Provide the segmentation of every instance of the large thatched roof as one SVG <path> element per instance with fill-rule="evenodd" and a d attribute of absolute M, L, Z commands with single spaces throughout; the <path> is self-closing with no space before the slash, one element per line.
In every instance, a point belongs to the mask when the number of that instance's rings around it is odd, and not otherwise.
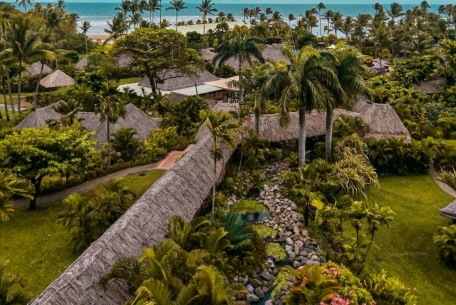
<path fill-rule="evenodd" d="M 160 123 L 160 119 L 150 117 L 134 105 L 129 103 L 126 107 L 126 118 L 119 118 L 116 124 L 110 124 L 110 134 L 117 132 L 121 127 L 132 128 L 136 131 L 138 137 L 142 139 L 146 139 L 151 131 L 159 128 Z M 93 138 L 98 140 L 96 147 L 99 148 L 107 141 L 107 123 L 100 122 L 99 115 L 93 112 L 78 112 L 77 117 L 81 119 L 81 125 L 89 131 L 93 131 L 94 133 Z M 62 116 L 55 111 L 52 106 L 43 107 L 31 112 L 25 119 L 15 127 L 19 129 L 24 128 L 38 128 L 47 126 L 47 120 L 59 120 Z"/>
<path fill-rule="evenodd" d="M 221 89 L 227 91 L 239 91 L 239 89 L 237 88 L 231 87 L 229 86 L 230 82 L 239 82 L 239 76 L 234 76 L 229 78 L 206 82 L 205 84 L 208 85 L 220 88 Z"/>
<path fill-rule="evenodd" d="M 65 87 L 74 85 L 75 83 L 74 79 L 69 76 L 63 72 L 59 70 L 56 70 L 56 71 L 50 74 L 45 77 L 40 81 L 40 85 L 46 88 L 50 88 Z"/>
<path fill-rule="evenodd" d="M 26 67 L 24 71 L 22 72 L 24 75 L 35 76 L 39 75 L 41 72 L 42 65 L 43 67 L 42 75 L 46 75 L 51 73 L 54 71 L 48 65 L 44 64 L 44 66 L 40 61 L 33 63 L 30 66 Z"/>
<path fill-rule="evenodd" d="M 298 139 L 299 133 L 299 121 L 298 112 L 290 112 L 290 121 L 288 125 L 284 127 L 281 126 L 279 122 L 279 115 L 277 114 L 262 115 L 260 118 L 260 136 L 265 139 L 271 142 L 289 141 Z M 306 137 L 312 137 L 324 135 L 326 130 L 325 127 L 326 112 L 319 112 L 315 110 L 310 113 L 306 113 Z M 342 115 L 359 117 L 358 113 L 337 109 L 334 112 L 335 119 Z M 254 128 L 255 124 L 255 118 L 252 114 L 250 128 Z"/>
<path fill-rule="evenodd" d="M 424 94 L 437 94 L 441 92 L 441 87 L 445 85 L 446 83 L 445 79 L 441 78 L 437 79 L 436 79 L 425 81 L 420 84 L 415 86 L 415 89 L 419 91 Z"/>
<path fill-rule="evenodd" d="M 200 52 L 201 57 L 202 55 L 203 60 L 207 61 L 212 62 L 213 58 L 218 54 L 211 49 L 202 49 Z"/>
<path fill-rule="evenodd" d="M 87 66 L 88 62 L 88 55 L 86 55 L 78 61 L 75 66 L 76 71 L 77 70 L 81 70 L 85 68 Z"/>
<path fill-rule="evenodd" d="M 31 301 L 30 305 L 102 305 L 123 304 L 130 296 L 125 285 L 119 281 L 109 281 L 105 291 L 100 284 L 100 279 L 120 257 L 131 256 L 136 256 L 146 247 L 150 247 L 157 244 L 167 236 L 168 220 L 170 216 L 178 215 L 189 221 L 195 216 L 206 198 L 210 193 L 213 181 L 212 137 L 206 135 L 200 139 L 190 151 L 174 166 L 169 170 L 118 220 L 51 284 L 41 294 Z M 223 157 L 218 160 L 218 173 L 221 173 L 232 152 L 227 149 L 222 149 Z M 201 134 L 205 133 L 203 126 Z"/>
<path fill-rule="evenodd" d="M 207 71 L 203 70 L 198 71 L 196 75 L 186 75 L 180 74 L 173 70 L 165 70 L 161 72 L 159 77 L 165 80 L 163 84 L 157 84 L 157 87 L 162 91 L 173 91 L 185 88 L 196 86 L 204 85 L 204 83 L 218 80 L 219 78 Z M 139 83 L 138 85 L 144 87 L 151 88 L 150 82 L 148 78 Z"/>
<path fill-rule="evenodd" d="M 383 138 L 388 137 L 397 137 L 404 136 L 408 139 L 412 139 L 409 132 L 392 106 L 388 104 L 382 104 L 372 103 L 362 100 L 360 100 L 355 106 L 355 111 L 359 113 L 364 122 L 369 125 L 369 130 L 365 137 Z"/>

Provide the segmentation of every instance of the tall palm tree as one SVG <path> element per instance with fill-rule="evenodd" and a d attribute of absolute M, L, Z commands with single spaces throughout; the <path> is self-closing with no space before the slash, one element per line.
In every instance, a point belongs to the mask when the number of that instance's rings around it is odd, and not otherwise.
<path fill-rule="evenodd" d="M 253 58 L 255 58 L 261 62 L 265 61 L 257 44 L 261 39 L 254 37 L 249 37 L 249 32 L 243 31 L 241 27 L 237 26 L 232 30 L 233 37 L 221 43 L 217 49 L 217 55 L 213 58 L 213 63 L 221 66 L 228 60 L 232 58 L 238 58 L 238 71 L 241 71 L 243 62 L 251 63 Z M 239 76 L 239 98 L 242 103 L 243 100 L 243 81 L 242 76 Z"/>
<path fill-rule="evenodd" d="M 101 92 L 100 95 L 101 102 L 97 111 L 100 116 L 100 120 L 102 123 L 106 122 L 106 137 L 108 145 L 108 166 L 112 165 L 111 164 L 111 156 L 110 141 L 111 137 L 110 128 L 110 124 L 114 124 L 117 123 L 118 119 L 122 117 L 123 119 L 126 115 L 126 110 L 125 105 L 116 97 L 118 96 L 108 95 L 108 84 L 104 84 L 104 92 Z"/>
<path fill-rule="evenodd" d="M 129 25 L 125 18 L 126 17 L 122 14 L 118 14 L 113 18 L 112 22 L 107 22 L 109 28 L 104 30 L 105 32 L 106 33 L 110 35 L 108 39 L 105 41 L 108 41 L 112 39 L 116 39 L 120 37 L 129 30 Z"/>
<path fill-rule="evenodd" d="M 405 13 L 403 13 L 403 6 L 396 2 L 392 2 L 391 5 L 390 9 L 386 9 L 388 15 L 391 19 L 393 28 L 395 25 L 396 19 L 397 19 L 405 15 Z"/>
<path fill-rule="evenodd" d="M 23 6 L 24 8 L 24 12 L 26 12 L 27 11 L 26 6 L 27 4 L 32 5 L 32 0 L 16 0 L 16 4 L 17 2 L 19 6 Z"/>
<path fill-rule="evenodd" d="M 85 21 L 81 24 L 80 28 L 82 31 L 82 32 L 85 37 L 85 43 L 86 55 L 88 55 L 88 50 L 87 37 L 87 33 L 91 26 L 90 22 L 86 21 Z"/>
<path fill-rule="evenodd" d="M 355 27 L 355 22 L 352 16 L 347 16 L 345 19 L 341 28 L 341 32 L 345 34 L 345 39 L 348 40 L 350 34 L 350 38 L 352 32 Z"/>
<path fill-rule="evenodd" d="M 332 21 L 334 14 L 335 13 L 331 10 L 327 10 L 327 11 L 323 13 L 323 19 L 327 20 L 328 24 L 328 28 L 331 29 L 332 27 L 331 21 Z M 320 34 L 322 36 L 323 36 L 321 32 Z"/>
<path fill-rule="evenodd" d="M 7 34 L 7 39 L 10 48 L 13 54 L 17 59 L 19 68 L 18 77 L 18 112 L 21 113 L 21 91 L 22 71 L 22 67 L 25 62 L 34 58 L 49 59 L 53 58 L 53 53 L 43 48 L 40 38 L 40 33 L 31 31 L 31 20 L 23 18 L 25 19 L 19 19 L 14 23 L 9 26 L 9 31 Z"/>
<path fill-rule="evenodd" d="M 288 16 L 289 25 L 291 28 L 291 21 L 296 20 L 296 18 L 294 14 L 290 13 Z"/>
<path fill-rule="evenodd" d="M 32 198 L 31 194 L 32 192 L 32 184 L 27 180 L 20 178 L 16 175 L 3 169 L 0 173 L 0 219 L 4 221 L 13 213 L 14 207 L 10 200 L 14 195 L 22 196 L 23 197 Z"/>
<path fill-rule="evenodd" d="M 354 49 L 348 49 L 342 48 L 334 51 L 331 55 L 334 65 L 334 70 L 337 76 L 341 88 L 343 88 L 343 93 L 336 86 L 336 92 L 332 92 L 332 98 L 326 100 L 326 161 L 331 161 L 332 142 L 333 134 L 333 123 L 334 119 L 333 110 L 339 107 L 348 108 L 361 96 L 369 96 L 369 90 L 364 81 L 363 78 L 368 75 L 368 69 L 363 62 L 363 55 Z"/>
<path fill-rule="evenodd" d="M 242 131 L 242 127 L 237 124 L 237 123 L 229 113 L 225 112 L 216 112 L 212 110 L 207 110 L 209 111 L 203 113 L 203 118 L 206 120 L 205 125 L 209 130 L 212 135 L 213 139 L 213 147 L 212 147 L 214 166 L 213 197 L 212 200 L 212 214 L 214 217 L 215 203 L 215 195 L 217 180 L 217 159 L 221 154 L 218 144 L 225 144 L 231 149 L 236 148 L 236 135 L 238 131 Z"/>
<path fill-rule="evenodd" d="M 56 4 L 55 5 L 56 8 L 62 11 L 64 11 L 66 7 L 65 1 L 63 0 L 57 0 Z"/>
<path fill-rule="evenodd" d="M 149 10 L 149 22 L 152 23 L 153 23 L 154 17 L 154 13 L 159 10 L 161 10 L 161 7 L 158 0 L 148 0 L 148 1 L 144 3 L 144 7 L 148 12 Z"/>
<path fill-rule="evenodd" d="M 230 112 L 234 119 L 237 119 L 238 121 L 239 126 L 244 126 L 245 123 L 250 121 L 250 115 L 251 111 L 249 106 L 245 105 L 240 105 L 238 109 L 235 111 Z M 240 150 L 241 154 L 239 164 L 238 173 L 240 172 L 243 159 L 244 151 L 244 132 L 242 132 L 241 135 L 241 148 Z"/>
<path fill-rule="evenodd" d="M 326 5 L 322 2 L 320 2 L 316 7 L 318 10 L 319 18 L 319 22 L 320 30 L 319 35 L 322 36 L 322 30 L 321 21 L 322 19 L 321 10 L 326 9 Z"/>
<path fill-rule="evenodd" d="M 242 12 L 243 19 L 244 23 L 247 17 L 248 19 L 250 15 L 250 10 L 248 8 L 244 8 Z"/>
<path fill-rule="evenodd" d="M 7 104 L 8 104 L 7 100 L 6 87 L 5 79 L 7 79 L 8 89 L 9 87 L 9 93 L 11 104 L 13 115 L 14 120 L 15 118 L 15 112 L 14 105 L 12 102 L 11 90 L 11 86 L 9 78 L 10 71 L 9 69 L 11 65 L 15 62 L 15 58 L 13 57 L 10 49 L 5 49 L 5 44 L 0 44 L 3 49 L 0 53 L 0 74 L 2 82 L 2 91 L 4 100 L 4 104 L 6 116 L 7 121 L 9 121 L 9 112 Z"/>
<path fill-rule="evenodd" d="M 333 70 L 329 61 L 322 57 L 322 55 L 311 46 L 306 46 L 295 54 L 292 50 L 286 49 L 282 50 L 290 60 L 291 64 L 287 77 L 286 86 L 282 91 L 280 101 L 280 121 L 283 126 L 289 124 L 289 112 L 292 105 L 297 106 L 299 113 L 299 151 L 298 164 L 301 165 L 305 163 L 306 139 L 306 113 L 316 109 L 320 109 L 324 108 L 325 102 L 328 98 L 328 92 L 339 92 L 343 95 L 343 91 L 340 85 L 336 74 Z"/>
<path fill-rule="evenodd" d="M 176 14 L 176 23 L 175 21 L 176 31 L 177 31 L 178 18 L 178 14 L 181 10 L 189 8 L 187 7 L 186 6 L 186 2 L 183 0 L 171 0 L 170 4 L 172 5 L 165 10 L 175 10 Z"/>
<path fill-rule="evenodd" d="M 219 11 L 213 7 L 215 4 L 211 1 L 213 0 L 202 0 L 201 4 L 197 7 L 196 8 L 203 14 L 202 18 L 203 24 L 203 35 L 205 34 L 205 30 L 206 20 L 208 14 L 213 15 L 215 14 L 213 13 Z"/>

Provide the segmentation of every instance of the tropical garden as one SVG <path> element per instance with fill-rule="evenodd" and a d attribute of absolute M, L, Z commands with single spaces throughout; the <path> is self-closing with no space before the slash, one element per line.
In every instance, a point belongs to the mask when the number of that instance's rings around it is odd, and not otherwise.
<path fill-rule="evenodd" d="M 54 5 L 19 1 L 24 13 L 8 3 L 0 3 L 0 69 L 3 106 L 0 114 L 0 304 L 25 304 L 41 292 L 131 207 L 165 172 L 153 170 L 96 185 L 84 192 L 72 192 L 72 188 L 122 170 L 156 163 L 171 151 L 185 149 L 203 129 L 212 137 L 210 179 L 213 187 L 198 216 L 189 222 L 178 216 L 170 217 L 167 239 L 147 247 L 135 257 L 120 257 L 99 282 L 107 288 L 112 281 L 122 281 L 132 295 L 127 304 L 244 304 L 268 299 L 269 304 L 452 304 L 456 282 L 456 226 L 438 214 L 440 209 L 455 199 L 441 190 L 427 172 L 437 170 L 436 178 L 456 190 L 455 148 L 456 9 L 452 4 L 439 6 L 439 15 L 430 11 L 427 1 L 406 12 L 398 2 L 385 7 L 377 2 L 374 15 L 344 16 L 321 3 L 297 17 L 258 8 L 242 10 L 244 26 L 229 27 L 228 22 L 234 21 L 233 12 L 219 12 L 212 0 L 204 0 L 197 6 L 202 16 L 197 24 L 217 23 L 215 30 L 179 34 L 161 14 L 161 10 L 174 10 L 177 30 L 179 13 L 190 5 L 183 1 L 175 0 L 166 5 L 160 1 L 122 1 L 112 22 L 107 25 L 108 40 L 102 43 L 87 38 L 90 22 L 78 23 L 78 16 L 65 12 L 65 3 L 60 0 Z M 158 87 L 167 80 L 161 71 L 173 69 L 184 75 L 196 75 L 202 68 L 220 77 L 240 76 L 229 84 L 239 92 L 239 106 L 235 112 L 216 112 L 200 95 L 173 102 Z M 410 137 L 368 138 L 369 127 L 360 117 L 334 115 L 339 109 L 353 110 L 360 99 L 391 105 L 409 131 Z M 149 116 L 160 120 L 160 126 L 142 140 L 134 128 L 109 129 L 126 116 L 128 104 L 133 104 Z M 262 138 L 262 115 L 275 114 L 281 127 L 288 127 L 296 114 L 298 135 L 293 141 L 269 142 Z M 27 115 L 44 107 L 52 107 L 61 118 L 48 120 L 45 128 L 15 128 Z M 47 65 L 74 78 L 75 85 L 51 90 L 39 87 Z M 101 146 L 83 126 L 78 113 L 96 112 L 107 136 Z M 314 111 L 324 113 L 324 134 L 311 138 L 305 124 Z M 150 80 L 151 94 L 116 89 L 120 84 L 136 82 L 138 78 Z M 283 59 L 275 62 L 262 57 L 265 44 L 281 43 Z M 217 165 L 227 149 L 233 152 L 220 182 Z M 201 59 L 200 51 L 212 47 L 217 54 L 212 62 Z M 63 199 L 44 203 L 40 197 L 61 192 L 67 194 Z M 34 76 L 24 71 L 35 62 L 41 67 Z M 438 90 L 423 90 L 423 85 L 438 80 Z M 77 70 L 76 64 L 88 54 L 86 68 Z M 122 65 L 124 55 L 132 59 L 134 64 Z M 228 64 L 234 58 L 236 67 Z"/>

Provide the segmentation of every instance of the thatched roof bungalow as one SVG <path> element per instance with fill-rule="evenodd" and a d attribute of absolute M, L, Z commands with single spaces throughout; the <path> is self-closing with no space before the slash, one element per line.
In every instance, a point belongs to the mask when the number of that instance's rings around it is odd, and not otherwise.
<path fill-rule="evenodd" d="M 181 160 L 169 170 L 118 220 L 73 263 L 52 283 L 38 296 L 29 305 L 103 305 L 124 304 L 131 296 L 128 292 L 126 285 L 119 281 L 110 281 L 104 290 L 99 281 L 120 257 L 126 257 L 136 256 L 146 247 L 152 247 L 168 236 L 168 220 L 170 216 L 178 215 L 188 222 L 196 215 L 204 201 L 211 192 L 213 180 L 212 138 L 207 135 L 200 137 L 192 149 L 185 154 Z M 223 157 L 218 160 L 218 174 L 222 172 L 226 161 L 230 158 L 232 151 L 227 149 L 222 149 Z"/>
<path fill-rule="evenodd" d="M 42 72 L 42 75 L 46 75 L 52 73 L 53 71 L 54 70 L 47 65 L 48 64 L 43 64 L 39 61 L 34 63 L 33 63 L 27 67 L 25 69 L 22 73 L 22 75 L 27 76 L 37 76 Z M 41 71 L 41 68 L 42 69 L 44 70 Z"/>
<path fill-rule="evenodd" d="M 363 121 L 368 124 L 369 130 L 365 137 L 381 138 L 390 137 L 400 137 L 405 136 L 407 140 L 411 140 L 411 135 L 392 106 L 388 104 L 382 104 L 372 103 L 362 100 L 360 100 L 355 106 L 355 111 L 359 113 Z"/>
<path fill-rule="evenodd" d="M 418 85 L 414 86 L 415 89 L 424 94 L 437 94 L 441 93 L 441 87 L 445 85 L 446 83 L 445 79 L 441 78 L 437 78 L 439 79 L 436 79 L 425 81 Z"/>
<path fill-rule="evenodd" d="M 78 70 L 82 70 L 87 66 L 88 62 L 88 55 L 86 55 L 78 61 L 75 66 L 75 69 Z"/>
<path fill-rule="evenodd" d="M 138 137 L 142 139 L 146 139 L 151 131 L 159 128 L 160 123 L 160 119 L 156 118 L 152 118 L 132 104 L 126 105 L 126 114 L 125 118 L 119 118 L 116 124 L 110 124 L 110 134 L 117 132 L 121 127 L 132 128 L 136 131 Z M 58 120 L 63 116 L 55 111 L 52 105 L 34 110 L 21 122 L 16 127 L 17 129 L 28 128 L 37 128 L 46 127 L 49 120 Z M 107 140 L 107 133 L 106 122 L 102 123 L 99 118 L 99 114 L 92 112 L 78 112 L 77 116 L 81 121 L 82 126 L 89 131 L 95 132 L 90 138 L 98 140 L 96 147 L 99 149 Z"/>
<path fill-rule="evenodd" d="M 40 85 L 45 88 L 53 88 L 62 87 L 73 86 L 75 83 L 74 79 L 69 76 L 63 72 L 59 70 L 56 70 L 56 71 L 50 74 L 45 77 L 40 81 Z"/>
<path fill-rule="evenodd" d="M 160 73 L 159 77 L 165 81 L 156 85 L 160 91 L 167 91 L 169 92 L 192 87 L 204 85 L 207 81 L 208 82 L 219 80 L 219 78 L 207 71 L 203 70 L 197 71 L 197 74 L 195 75 L 180 74 L 174 70 L 164 70 Z M 137 85 L 148 88 L 151 88 L 150 81 L 147 77 Z"/>

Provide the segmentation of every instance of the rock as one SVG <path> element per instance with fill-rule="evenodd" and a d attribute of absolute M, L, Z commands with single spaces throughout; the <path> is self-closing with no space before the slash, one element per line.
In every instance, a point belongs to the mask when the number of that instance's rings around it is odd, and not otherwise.
<path fill-rule="evenodd" d="M 280 257 L 277 255 L 276 254 L 273 258 L 275 263 L 279 263 L 280 261 Z"/>
<path fill-rule="evenodd" d="M 296 241 L 294 242 L 298 241 L 300 241 L 298 240 L 302 237 L 301 234 L 295 234 L 293 237 L 293 241 Z"/>
<path fill-rule="evenodd" d="M 259 287 L 262 283 L 257 279 L 249 278 L 249 282 L 254 288 Z"/>
<path fill-rule="evenodd" d="M 250 304 L 246 301 L 238 301 L 234 302 L 234 305 L 248 305 Z"/>
<path fill-rule="evenodd" d="M 310 259 L 314 261 L 319 261 L 319 257 L 316 255 L 312 255 Z"/>
<path fill-rule="evenodd" d="M 264 291 L 263 293 L 262 287 L 257 287 L 254 292 L 257 297 L 261 299 L 262 298 L 264 297 Z"/>
<path fill-rule="evenodd" d="M 293 240 L 291 238 L 287 238 L 286 241 L 287 244 L 289 245 L 293 245 Z M 285 234 L 288 235 L 287 233 L 290 233 L 288 232 Z"/>
<path fill-rule="evenodd" d="M 271 300 L 269 300 L 265 302 L 265 305 L 273 305 L 273 301 Z"/>
<path fill-rule="evenodd" d="M 295 258 L 295 253 L 290 251 L 288 252 L 287 253 L 287 254 L 289 258 L 290 261 L 293 261 Z"/>
<path fill-rule="evenodd" d="M 293 266 L 295 269 L 300 267 L 301 265 L 302 264 L 298 261 L 294 261 L 293 264 Z"/>
<path fill-rule="evenodd" d="M 250 292 L 248 293 L 252 293 L 250 294 L 254 293 L 254 287 L 250 284 L 249 283 L 246 287 L 246 289 Z"/>
<path fill-rule="evenodd" d="M 260 275 L 261 278 L 267 281 L 270 281 L 274 279 L 274 276 L 272 275 L 268 272 L 262 272 Z"/>
<path fill-rule="evenodd" d="M 251 303 L 254 302 L 258 302 L 259 300 L 259 298 L 254 294 L 249 294 L 247 297 L 247 302 Z"/>
<path fill-rule="evenodd" d="M 263 293 L 266 293 L 269 289 L 269 287 L 263 286 L 262 289 Z"/>
<path fill-rule="evenodd" d="M 312 260 L 307 260 L 306 263 L 308 265 L 318 264 L 320 263 Z"/>

